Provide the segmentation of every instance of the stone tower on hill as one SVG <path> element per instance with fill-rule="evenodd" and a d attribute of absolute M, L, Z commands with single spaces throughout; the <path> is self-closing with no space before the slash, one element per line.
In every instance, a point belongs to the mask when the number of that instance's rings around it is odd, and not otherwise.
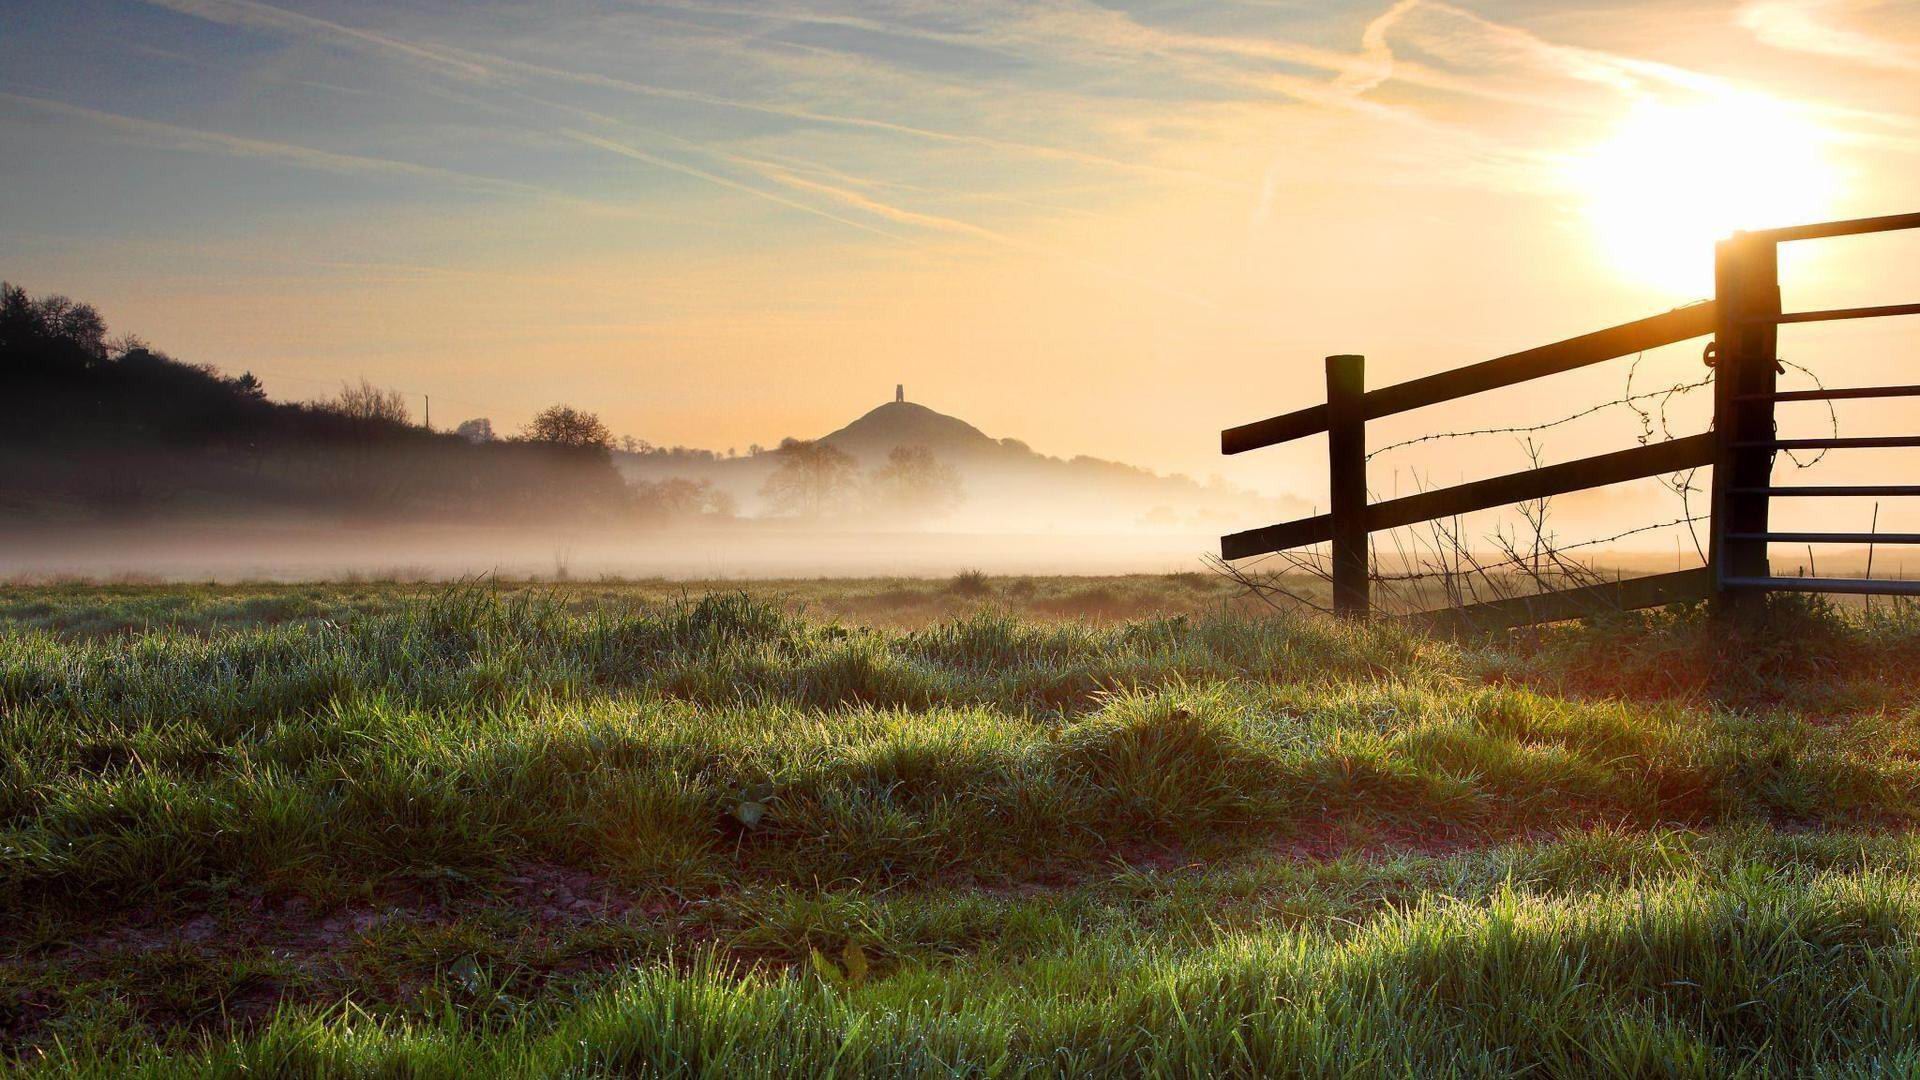
<path fill-rule="evenodd" d="M 900 446 L 925 446 L 943 461 L 955 462 L 976 457 L 998 458 L 1008 452 L 998 442 L 962 420 L 936 412 L 922 405 L 905 401 L 903 386 L 897 386 L 894 400 L 884 403 L 842 428 L 822 437 L 820 441 L 850 454 L 868 464 L 884 461 L 891 450 Z"/>

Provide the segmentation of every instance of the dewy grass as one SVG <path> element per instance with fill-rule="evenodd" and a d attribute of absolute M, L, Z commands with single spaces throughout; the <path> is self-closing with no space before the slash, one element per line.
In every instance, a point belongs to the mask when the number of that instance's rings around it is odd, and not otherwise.
<path fill-rule="evenodd" d="M 1732 643 L 1689 613 L 1447 644 L 1384 627 L 1199 611 L 1106 625 L 1038 621 L 991 605 L 910 630 L 806 618 L 779 601 L 732 592 L 665 600 L 470 585 L 387 598 L 367 585 L 244 595 L 217 619 L 193 589 L 103 595 L 92 613 L 72 586 L 19 590 L 0 620 L 0 1038 L 13 1065 L 57 1071 L 335 1074 L 1407 1072 L 1902 1071 L 1918 1066 L 1911 948 L 1920 917 L 1920 850 L 1906 833 L 1920 804 L 1920 712 L 1914 708 L 1912 620 L 1793 611 L 1793 640 Z M 1738 673 L 1733 643 L 1795 675 Z M 132 623 L 127 602 L 144 612 L 198 612 L 188 624 Z M 989 582 L 993 596 L 1060 590 Z"/>
<path fill-rule="evenodd" d="M 1911 878 L 1867 875 L 1787 883 L 1743 881 L 1717 888 L 1686 881 L 1568 899 L 1531 897 L 1502 888 L 1477 905 L 1423 905 L 1382 914 L 1348 935 L 1273 929 L 1229 933 L 1191 944 L 1121 932 L 1072 936 L 1041 956 L 969 965 L 913 962 L 856 983 L 829 964 L 800 975 L 747 968 L 704 949 L 620 977 L 581 1002 L 473 1025 L 458 1016 L 398 1023 L 347 1010 L 301 1018 L 282 1014 L 254 1033 L 169 1062 L 138 1050 L 97 1055 L 55 1051 L 49 1062 L 81 1071 L 453 1075 L 746 1075 L 1028 1073 L 1349 1074 L 1356 1072 L 1501 1074 L 1530 1067 L 1558 1075 L 1804 1071 L 1818 1067 L 1897 1072 L 1916 1064 L 1920 1011 L 1911 946 L 1920 908 Z"/>

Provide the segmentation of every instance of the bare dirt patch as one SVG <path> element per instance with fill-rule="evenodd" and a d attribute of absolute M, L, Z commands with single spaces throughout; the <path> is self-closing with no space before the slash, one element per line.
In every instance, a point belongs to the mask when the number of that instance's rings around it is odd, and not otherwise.
<path fill-rule="evenodd" d="M 56 932 L 34 935 L 22 920 L 0 934 L 0 1039 L 22 1045 L 39 1042 L 94 982 L 120 987 L 131 1012 L 156 1030 L 231 1033 L 258 1026 L 283 1005 L 367 996 L 404 1004 L 435 976 L 439 960 L 430 948 L 408 949 L 408 944 L 477 941 L 513 954 L 518 977 L 537 982 L 614 964 L 604 940 L 573 948 L 575 938 L 593 938 L 594 931 L 673 918 L 680 904 L 671 898 L 634 891 L 593 872 L 543 863 L 525 863 L 491 883 L 441 890 L 410 884 L 383 885 L 373 898 L 331 904 L 264 891 L 221 899 L 202 909 L 153 904 L 65 919 Z"/>

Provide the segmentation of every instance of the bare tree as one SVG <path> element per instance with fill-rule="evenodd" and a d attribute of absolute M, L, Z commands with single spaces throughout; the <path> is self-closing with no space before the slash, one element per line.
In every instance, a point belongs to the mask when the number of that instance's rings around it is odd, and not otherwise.
<path fill-rule="evenodd" d="M 781 459 L 779 466 L 760 491 L 781 511 L 815 518 L 842 503 L 853 490 L 857 476 L 857 464 L 851 456 L 830 445 L 819 442 L 805 442 L 789 439 L 775 452 Z"/>
<path fill-rule="evenodd" d="M 734 502 L 727 493 L 714 487 L 710 481 L 674 477 L 652 482 L 639 482 L 632 484 L 637 506 L 648 515 L 669 520 L 702 517 L 731 517 L 734 513 Z"/>
<path fill-rule="evenodd" d="M 902 516 L 929 517 L 950 511 L 963 500 L 960 476 L 953 467 L 938 461 L 928 447 L 921 445 L 895 446 L 889 453 L 887 463 L 872 473 L 872 489 L 876 507 Z"/>
<path fill-rule="evenodd" d="M 323 408 L 353 420 L 372 423 L 410 424 L 411 417 L 404 396 L 400 391 L 378 387 L 363 377 L 358 385 L 344 384 L 337 396 L 322 403 Z"/>
<path fill-rule="evenodd" d="M 95 360 L 104 359 L 108 354 L 107 327 L 103 318 L 93 306 L 56 293 L 33 300 L 22 288 L 0 282 L 0 341 L 5 341 L 18 332 L 61 340 L 75 346 Z"/>

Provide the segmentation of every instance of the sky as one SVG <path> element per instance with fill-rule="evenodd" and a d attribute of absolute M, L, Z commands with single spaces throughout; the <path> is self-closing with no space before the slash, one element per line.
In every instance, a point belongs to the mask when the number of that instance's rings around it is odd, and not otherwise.
<path fill-rule="evenodd" d="M 557 400 L 598 411 L 618 433 L 721 450 L 828 432 L 905 385 L 910 398 L 1056 455 L 1089 454 L 1310 497 L 1324 491 L 1316 444 L 1220 459 L 1218 429 L 1320 401 L 1323 355 L 1362 352 L 1376 386 L 1638 318 L 1711 295 L 1713 239 L 1734 228 L 1920 210 L 1920 4 L 1856 0 L 1335 2 L 674 0 L 496 4 L 463 0 L 0 0 L 0 277 L 95 302 L 114 325 L 187 360 L 258 373 L 276 398 L 312 399 L 360 377 L 430 398 L 436 427 L 483 415 L 505 431 Z M 1786 261 L 1789 308 L 1920 299 L 1920 236 L 1824 242 Z M 1377 438 L 1552 418 L 1620 393 L 1625 362 L 1381 425 Z M 1912 361 L 1919 325 L 1786 332 L 1782 348 L 1836 383 L 1879 381 Z M 1487 472 L 1512 441 L 1441 440 L 1374 466 L 1378 489 Z M 1648 354 L 1636 389 L 1699 377 L 1698 344 Z M 1549 444 L 1560 456 L 1614 446 L 1643 422 L 1627 414 Z M 1850 432 L 1912 419 L 1894 403 L 1847 416 Z M 1667 422 L 1698 423 L 1682 401 Z"/>

